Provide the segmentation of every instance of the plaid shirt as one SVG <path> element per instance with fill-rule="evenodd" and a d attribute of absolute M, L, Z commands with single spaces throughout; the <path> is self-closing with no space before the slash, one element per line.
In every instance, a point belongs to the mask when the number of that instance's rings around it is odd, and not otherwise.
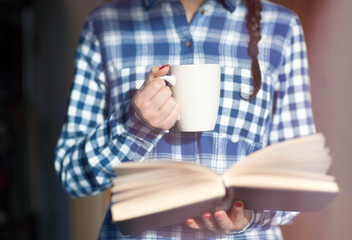
<path fill-rule="evenodd" d="M 197 162 L 206 166 L 221 174 L 231 165 L 254 151 L 271 144 L 296 137 L 312 134 L 315 130 L 312 116 L 306 47 L 300 22 L 294 13 L 270 2 L 264 1 L 261 21 L 262 39 L 259 44 L 259 62 L 262 74 L 262 84 L 261 89 L 255 99 L 250 101 L 242 100 L 238 92 L 247 93 L 251 91 L 251 60 L 247 54 L 248 34 L 245 25 L 246 6 L 239 0 L 207 0 L 194 17 L 191 24 L 187 23 L 184 10 L 179 0 L 120 0 L 100 7 L 91 13 L 83 29 L 77 50 L 75 74 L 65 123 L 56 150 L 55 167 L 64 187 L 71 195 L 78 197 L 96 194 L 111 186 L 114 165 L 127 161 L 141 161 L 151 159 L 168 159 Z M 174 130 L 162 131 L 153 128 L 144 123 L 136 113 L 131 103 L 134 95 L 144 81 L 152 66 L 168 64 L 173 64 L 221 63 L 221 97 L 217 123 L 214 132 L 181 133 Z M 183 224 L 153 231 L 149 231 L 135 236 L 122 236 L 112 223 L 109 210 L 100 234 L 100 239 L 203 239 L 207 238 L 222 239 L 282 239 L 278 225 L 291 222 L 297 213 L 274 211 L 254 211 L 252 220 L 245 230 L 224 236 L 212 236 L 206 231 L 191 230 Z"/>

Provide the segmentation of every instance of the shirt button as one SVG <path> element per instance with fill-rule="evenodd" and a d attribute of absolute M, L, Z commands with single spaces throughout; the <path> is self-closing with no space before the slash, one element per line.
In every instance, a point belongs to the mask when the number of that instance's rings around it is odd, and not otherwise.
<path fill-rule="evenodd" d="M 205 9 L 202 9 L 201 12 L 202 15 L 205 15 L 206 11 Z"/>
<path fill-rule="evenodd" d="M 186 42 L 186 47 L 190 47 L 191 45 L 191 41 L 190 40 Z"/>

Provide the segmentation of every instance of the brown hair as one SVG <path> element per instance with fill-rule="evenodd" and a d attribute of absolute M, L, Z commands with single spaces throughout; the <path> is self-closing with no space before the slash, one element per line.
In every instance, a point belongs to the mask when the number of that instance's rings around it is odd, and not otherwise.
<path fill-rule="evenodd" d="M 246 0 L 246 3 L 248 11 L 246 17 L 246 27 L 249 34 L 248 50 L 248 54 L 251 58 L 252 63 L 251 64 L 251 70 L 253 81 L 253 91 L 249 97 L 250 98 L 245 98 L 240 94 L 240 98 L 247 100 L 251 100 L 255 98 L 257 94 L 260 89 L 262 81 L 261 80 L 261 73 L 257 57 L 259 52 L 258 49 L 258 43 L 261 39 L 261 28 L 260 30 L 261 13 L 262 7 L 261 0 Z"/>

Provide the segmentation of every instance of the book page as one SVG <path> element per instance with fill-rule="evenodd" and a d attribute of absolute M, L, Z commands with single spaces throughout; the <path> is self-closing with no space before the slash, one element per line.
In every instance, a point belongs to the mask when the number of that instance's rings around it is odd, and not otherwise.
<path fill-rule="evenodd" d="M 313 174 L 318 177 L 320 175 L 325 176 L 327 171 L 330 167 L 330 163 L 326 161 L 309 161 L 309 159 L 305 162 L 296 162 L 298 163 L 288 161 L 283 157 L 281 162 L 276 164 L 256 164 L 251 166 L 247 166 L 240 169 L 235 169 L 235 171 L 228 171 L 224 174 L 224 178 L 226 178 L 225 176 L 229 175 L 229 177 L 237 176 L 239 175 L 243 175 L 255 172 L 257 173 L 261 171 L 268 173 L 272 170 L 276 174 L 281 171 L 283 175 L 288 174 L 290 171 L 293 174 L 305 173 L 309 174 Z M 322 160 L 322 158 L 319 159 Z"/>
<path fill-rule="evenodd" d="M 134 173 L 145 172 L 146 170 L 169 169 L 182 169 L 182 171 L 190 171 L 194 172 L 194 171 L 207 173 L 212 174 L 211 170 L 201 165 L 195 163 L 189 162 L 178 161 L 170 160 L 154 160 L 156 161 L 134 162 L 128 162 L 120 163 L 115 166 L 114 167 L 114 172 L 116 176 L 120 177 L 125 175 L 129 175 Z"/>
<path fill-rule="evenodd" d="M 226 193 L 225 188 L 220 178 L 215 181 L 205 182 L 194 184 L 185 183 L 172 187 L 174 188 L 162 189 L 155 193 L 149 193 L 132 198 L 127 201 L 118 201 L 112 205 L 112 213 L 119 213 L 113 216 L 114 221 L 122 221 L 126 219 L 129 219 L 165 211 L 176 208 L 208 200 L 222 198 Z M 139 211 L 135 211 L 137 207 Z"/>
<path fill-rule="evenodd" d="M 114 188 L 113 186 L 114 191 L 132 190 L 138 188 L 143 188 L 146 186 L 157 185 L 166 187 L 177 181 L 185 181 L 186 177 L 187 176 L 191 175 L 194 182 L 197 177 L 198 181 L 211 180 L 213 181 L 218 179 L 218 175 L 206 167 L 193 163 L 186 162 L 166 161 L 156 161 L 154 162 L 134 162 L 122 163 L 114 167 L 117 178 L 116 176 L 113 181 Z"/>
<path fill-rule="evenodd" d="M 300 171 L 321 174 L 325 175 L 331 164 L 331 157 L 328 149 L 324 147 L 325 139 L 320 133 L 306 137 L 298 138 L 272 145 L 257 151 L 249 155 L 244 159 L 230 167 L 224 174 L 224 178 L 244 174 L 251 172 L 250 169 L 265 169 L 266 171 L 271 168 L 278 170 L 279 169 L 287 171 L 291 170 L 295 172 Z"/>
<path fill-rule="evenodd" d="M 112 188 L 113 195 L 111 201 L 114 202 L 122 201 L 128 199 L 136 198 L 140 197 L 144 197 L 149 194 L 158 194 L 166 189 L 174 189 L 184 185 L 194 186 L 198 184 L 210 183 L 218 181 L 219 176 L 211 175 L 212 176 L 196 173 L 190 174 L 185 174 L 174 176 L 171 175 L 167 176 L 162 177 L 164 178 L 145 179 L 145 181 L 141 181 L 122 184 L 116 180 Z"/>
<path fill-rule="evenodd" d="M 249 175 L 253 176 L 257 175 L 278 176 L 283 178 L 288 177 L 302 179 L 300 178 L 307 179 L 308 179 L 320 181 L 327 181 L 332 182 L 336 181 L 334 176 L 326 175 L 321 174 L 312 172 L 307 172 L 299 170 L 295 170 L 289 169 L 290 170 L 279 168 L 267 168 L 269 169 L 262 168 L 258 169 L 252 168 L 254 169 L 248 169 L 245 173 L 236 175 L 231 177 L 228 177 L 228 182 L 234 181 L 241 176 L 245 176 Z"/>
<path fill-rule="evenodd" d="M 189 175 L 190 173 L 186 171 L 180 171 L 173 169 L 153 169 L 151 170 L 145 170 L 145 172 L 141 172 L 114 178 L 113 183 L 115 191 L 120 191 L 129 190 L 137 188 L 144 188 L 145 186 L 149 186 L 153 184 L 164 185 L 168 183 L 168 182 L 172 182 L 178 180 L 182 176 Z"/>
<path fill-rule="evenodd" d="M 117 176 L 113 179 L 112 196 L 113 208 L 117 210 L 118 214 L 117 219 L 122 220 L 168 210 L 174 208 L 196 203 L 200 201 L 206 201 L 210 199 L 215 199 L 224 196 L 226 191 L 221 179 L 218 175 L 211 170 L 203 166 L 187 162 L 161 161 L 153 162 L 130 162 L 117 165 L 114 169 Z M 136 211 L 136 206 L 144 206 Z"/>
<path fill-rule="evenodd" d="M 251 188 L 274 189 L 290 190 L 305 191 L 331 192 L 338 192 L 339 190 L 338 185 L 333 181 L 329 181 L 328 179 L 320 180 L 303 177 L 282 176 L 278 175 L 252 174 L 237 176 L 233 179 L 227 178 L 224 182 L 226 186 L 231 187 L 246 187 Z"/>

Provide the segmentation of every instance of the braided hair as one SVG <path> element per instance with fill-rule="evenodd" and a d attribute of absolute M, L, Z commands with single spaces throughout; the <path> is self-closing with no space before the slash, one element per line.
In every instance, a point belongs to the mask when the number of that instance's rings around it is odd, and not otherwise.
<path fill-rule="evenodd" d="M 262 81 L 261 80 L 261 73 L 257 57 L 259 52 L 258 49 L 258 43 L 261 39 L 260 25 L 261 17 L 261 13 L 262 7 L 261 0 L 246 0 L 247 9 L 248 9 L 246 17 L 246 27 L 249 34 L 248 50 L 248 54 L 251 58 L 252 63 L 251 64 L 251 72 L 253 80 L 253 91 L 249 97 L 250 98 L 245 98 L 240 94 L 240 98 L 247 100 L 251 100 L 255 98 L 257 94 L 260 89 Z"/>

